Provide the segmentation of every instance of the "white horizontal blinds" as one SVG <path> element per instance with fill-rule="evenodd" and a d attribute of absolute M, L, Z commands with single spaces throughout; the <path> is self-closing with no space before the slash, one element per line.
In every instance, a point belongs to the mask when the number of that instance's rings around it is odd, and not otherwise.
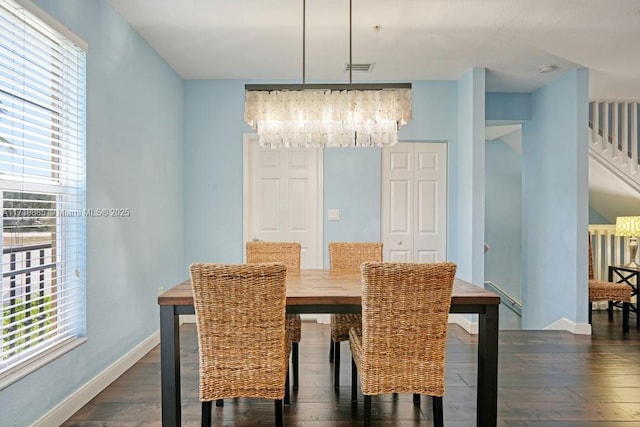
<path fill-rule="evenodd" d="M 77 140 L 83 126 L 77 105 L 83 103 L 85 55 L 70 42 L 50 30 L 18 5 L 8 3 L 0 11 L 0 88 L 0 107 L 5 110 L 4 116 L 10 116 L 15 120 L 1 120 L 0 132 L 11 134 L 14 141 L 12 159 L 0 158 L 0 170 L 7 168 L 8 173 L 16 179 L 37 182 L 47 182 L 73 179 L 74 173 L 68 171 L 68 160 L 77 158 L 79 152 L 72 142 Z M 59 174 L 51 174 L 51 163 L 59 167 Z"/>
<path fill-rule="evenodd" d="M 84 301 L 85 207 L 85 82 L 86 53 L 11 0 L 0 0 L 0 199 L 2 203 L 2 320 L 0 356 L 0 375 L 41 352 L 84 333 L 85 325 Z"/>

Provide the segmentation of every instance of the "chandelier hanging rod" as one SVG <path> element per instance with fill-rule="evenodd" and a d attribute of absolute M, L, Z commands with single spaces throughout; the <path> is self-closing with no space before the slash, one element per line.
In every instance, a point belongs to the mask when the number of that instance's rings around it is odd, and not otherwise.
<path fill-rule="evenodd" d="M 353 70 L 352 63 L 352 0 L 349 0 L 349 84 L 352 84 L 352 74 Z"/>
<path fill-rule="evenodd" d="M 303 0 L 303 15 L 302 38 L 302 84 L 304 85 L 306 82 L 306 25 L 306 0 Z"/>
<path fill-rule="evenodd" d="M 383 90 L 412 89 L 411 83 L 353 83 L 352 78 L 353 69 L 352 64 L 352 0 L 349 0 L 349 84 L 306 84 L 306 0 L 303 0 L 302 17 L 302 84 L 245 84 L 245 91 L 279 91 L 330 90 Z"/>

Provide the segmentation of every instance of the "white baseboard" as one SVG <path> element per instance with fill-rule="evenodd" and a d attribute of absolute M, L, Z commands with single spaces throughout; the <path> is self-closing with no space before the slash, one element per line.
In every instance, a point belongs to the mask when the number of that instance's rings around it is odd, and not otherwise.
<path fill-rule="evenodd" d="M 158 330 L 130 351 L 101 372 L 55 407 L 35 422 L 31 427 L 58 427 L 68 419 L 125 372 L 156 346 L 160 343 L 160 333 Z"/>
<path fill-rule="evenodd" d="M 465 316 L 460 314 L 449 314 L 449 318 L 448 323 L 451 323 L 459 325 L 469 333 L 474 335 L 478 334 L 479 328 L 478 322 L 474 322 L 469 319 Z"/>
<path fill-rule="evenodd" d="M 574 334 L 585 335 L 591 335 L 591 325 L 587 323 L 576 323 L 565 318 L 562 318 L 557 321 L 552 323 L 544 328 L 544 330 L 561 330 L 570 332 Z M 478 322 L 474 322 L 470 320 L 465 316 L 460 314 L 449 314 L 449 323 L 457 324 L 471 334 L 478 334 L 479 328 Z"/>
<path fill-rule="evenodd" d="M 568 331 L 574 334 L 587 335 L 591 335 L 591 325 L 587 323 L 576 323 L 567 319 L 564 317 L 556 321 L 543 328 L 545 330 L 559 330 Z"/>
<path fill-rule="evenodd" d="M 315 322 L 321 324 L 330 324 L 330 314 L 301 314 L 301 319 L 302 321 L 306 321 Z"/>
<path fill-rule="evenodd" d="M 179 316 L 179 324 L 181 325 L 185 323 L 196 323 L 196 316 L 194 315 L 183 315 Z"/>

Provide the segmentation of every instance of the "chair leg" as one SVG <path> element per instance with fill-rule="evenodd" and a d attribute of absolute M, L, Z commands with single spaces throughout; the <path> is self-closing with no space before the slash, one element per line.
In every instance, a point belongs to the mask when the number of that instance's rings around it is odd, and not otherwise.
<path fill-rule="evenodd" d="M 371 423 L 371 395 L 364 395 L 364 401 L 365 405 L 364 412 L 364 427 L 370 427 Z"/>
<path fill-rule="evenodd" d="M 629 331 L 629 319 L 630 303 L 628 302 L 623 302 L 623 333 L 628 333 Z"/>
<path fill-rule="evenodd" d="M 413 401 L 414 405 L 420 406 L 421 399 L 420 394 L 416 393 L 414 393 L 413 396 Z"/>
<path fill-rule="evenodd" d="M 286 405 L 290 405 L 290 388 L 289 371 L 287 371 L 285 383 L 285 389 L 284 404 Z"/>
<path fill-rule="evenodd" d="M 444 427 L 443 418 L 443 398 L 440 396 L 432 396 L 434 427 Z"/>
<path fill-rule="evenodd" d="M 591 324 L 592 324 L 592 316 L 593 306 L 593 302 L 589 301 L 588 316 L 588 323 Z"/>
<path fill-rule="evenodd" d="M 299 350 L 297 342 L 292 342 L 292 354 L 293 376 L 293 390 L 297 392 L 298 388 L 299 371 L 298 369 L 299 365 L 298 360 L 299 362 Z"/>
<path fill-rule="evenodd" d="M 202 407 L 201 418 L 201 426 L 204 427 L 210 427 L 211 425 L 211 420 L 212 402 L 210 401 L 204 401 L 206 402 L 202 402 L 201 409 Z"/>
<path fill-rule="evenodd" d="M 279 427 L 283 427 L 283 404 L 282 400 L 276 398 L 275 403 L 275 410 L 276 426 Z"/>
<path fill-rule="evenodd" d="M 334 345 L 334 388 L 336 391 L 339 390 L 340 376 L 340 342 L 335 342 Z"/>
<path fill-rule="evenodd" d="M 224 405 L 224 401 L 223 399 L 219 399 L 217 400 L 216 401 L 216 407 L 223 407 Z"/>
<path fill-rule="evenodd" d="M 610 322 L 613 321 L 613 301 L 608 301 L 608 317 Z"/>
<path fill-rule="evenodd" d="M 351 401 L 353 402 L 357 402 L 357 368 L 355 362 L 352 357 L 352 365 L 351 386 Z"/>
<path fill-rule="evenodd" d="M 330 339 L 330 346 L 329 361 L 332 362 L 334 361 L 334 343 L 332 339 Z"/>

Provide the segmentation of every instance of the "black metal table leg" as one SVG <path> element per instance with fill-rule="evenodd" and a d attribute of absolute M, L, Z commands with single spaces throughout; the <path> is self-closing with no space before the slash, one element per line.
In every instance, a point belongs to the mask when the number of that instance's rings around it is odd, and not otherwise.
<path fill-rule="evenodd" d="M 176 427 L 181 425 L 180 384 L 180 364 L 179 341 L 179 317 L 175 312 L 175 306 L 171 305 L 160 306 L 161 364 L 161 386 L 162 408 L 162 427 Z"/>
<path fill-rule="evenodd" d="M 638 299 L 638 286 L 640 283 L 640 268 L 630 266 L 614 265 L 610 265 L 608 269 L 608 281 L 616 283 L 624 283 L 630 286 L 632 291 L 631 297 L 636 296 L 636 304 L 630 303 L 628 308 L 630 312 L 636 313 L 636 328 L 640 329 L 640 302 Z M 629 330 L 623 323 L 623 328 L 625 332 Z M 614 302 L 609 302 L 609 306 L 613 306 Z M 618 302 L 615 305 L 619 307 Z M 624 313 L 623 318 L 627 315 Z"/>
<path fill-rule="evenodd" d="M 498 305 L 485 305 L 485 313 L 479 315 L 478 356 L 477 411 L 477 427 L 497 426 L 497 387 L 498 373 L 497 369 L 498 365 L 498 326 L 499 314 Z"/>

